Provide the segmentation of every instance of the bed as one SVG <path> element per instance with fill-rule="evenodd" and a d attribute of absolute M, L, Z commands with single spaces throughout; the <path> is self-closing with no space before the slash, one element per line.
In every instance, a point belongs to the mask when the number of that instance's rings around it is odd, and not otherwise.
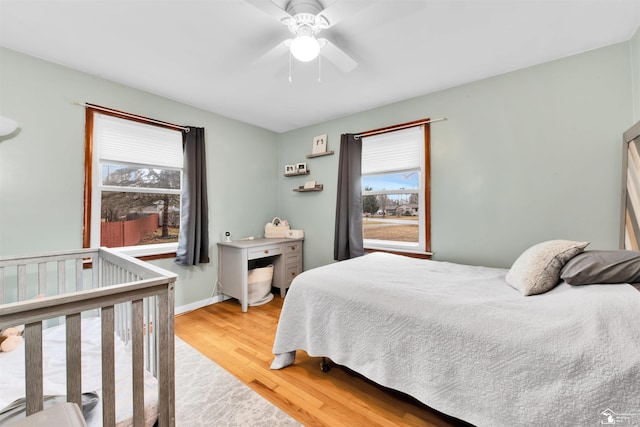
<path fill-rule="evenodd" d="M 274 343 L 272 369 L 281 369 L 295 363 L 295 350 L 304 350 L 311 356 L 326 357 L 382 385 L 402 392 L 441 412 L 479 426 L 548 425 L 594 425 L 611 420 L 640 422 L 640 291 L 629 284 L 591 284 L 587 286 L 574 286 L 556 277 L 551 289 L 529 296 L 506 281 L 512 270 L 417 259 L 385 253 L 371 254 L 306 271 L 295 278 L 285 299 Z M 569 261 L 583 254 L 584 246 L 554 266 L 557 277 L 567 271 Z"/>
<path fill-rule="evenodd" d="M 63 401 L 74 402 L 82 409 L 88 426 L 171 426 L 175 425 L 174 366 L 173 350 L 174 346 L 173 315 L 175 274 L 106 248 L 77 250 L 17 257 L 0 257 L 0 330 L 24 324 L 24 342 L 13 351 L 0 353 L 0 376 L 4 379 L 0 391 L 0 419 L 7 423 L 42 410 L 53 403 Z"/>

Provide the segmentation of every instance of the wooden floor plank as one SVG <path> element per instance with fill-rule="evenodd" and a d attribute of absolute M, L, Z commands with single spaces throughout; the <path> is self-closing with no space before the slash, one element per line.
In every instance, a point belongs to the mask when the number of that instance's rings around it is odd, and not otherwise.
<path fill-rule="evenodd" d="M 305 352 L 299 351 L 295 365 L 281 370 L 273 371 L 268 368 L 273 358 L 271 350 L 283 301 L 277 294 L 273 301 L 265 305 L 249 308 L 248 312 L 242 314 L 240 304 L 235 300 L 228 300 L 175 317 L 175 334 L 235 376 L 266 399 L 306 426 L 397 426 L 456 427 L 469 425 L 439 413 L 400 393 L 386 389 L 342 367 L 333 367 L 327 374 L 320 371 L 320 358 L 309 357 Z"/>

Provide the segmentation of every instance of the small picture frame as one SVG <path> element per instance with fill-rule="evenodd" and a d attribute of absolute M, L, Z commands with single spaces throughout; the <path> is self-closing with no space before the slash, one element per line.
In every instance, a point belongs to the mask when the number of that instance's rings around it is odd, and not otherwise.
<path fill-rule="evenodd" d="M 327 150 L 327 134 L 322 134 L 324 135 L 314 136 L 313 141 L 312 154 L 318 154 L 325 153 Z"/>
<path fill-rule="evenodd" d="M 297 163 L 296 166 L 296 172 L 299 173 L 306 173 L 307 171 L 307 164 L 305 163 Z"/>
<path fill-rule="evenodd" d="M 297 172 L 296 166 L 294 165 L 285 165 L 285 168 L 284 173 L 287 174 L 293 174 Z"/>
<path fill-rule="evenodd" d="M 304 185 L 304 189 L 313 189 L 316 187 L 317 181 L 313 180 L 314 181 L 306 181 Z"/>

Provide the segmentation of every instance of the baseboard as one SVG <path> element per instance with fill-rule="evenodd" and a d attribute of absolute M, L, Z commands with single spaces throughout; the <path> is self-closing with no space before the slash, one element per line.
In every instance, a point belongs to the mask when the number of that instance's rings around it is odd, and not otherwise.
<path fill-rule="evenodd" d="M 227 296 L 221 294 L 207 299 L 198 301 L 188 304 L 177 307 L 175 307 L 174 312 L 175 315 L 183 314 L 200 308 L 230 299 L 231 298 Z"/>

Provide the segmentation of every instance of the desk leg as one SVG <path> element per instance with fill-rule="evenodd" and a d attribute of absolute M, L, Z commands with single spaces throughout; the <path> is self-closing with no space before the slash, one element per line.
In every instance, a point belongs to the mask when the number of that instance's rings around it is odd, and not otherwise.
<path fill-rule="evenodd" d="M 241 301 L 242 311 L 243 313 L 248 311 L 248 296 L 245 296 Z M 247 285 L 245 285 L 244 287 L 245 291 L 247 289 Z"/>
<path fill-rule="evenodd" d="M 242 313 L 247 312 L 248 308 L 248 263 L 246 251 L 243 251 L 242 261 L 241 262 L 242 266 L 240 267 L 241 275 L 241 295 L 242 295 L 240 300 L 242 308 Z"/>
<path fill-rule="evenodd" d="M 280 292 L 281 298 L 283 298 L 284 300 L 286 292 L 286 288 L 283 286 L 281 287 L 280 288 Z"/>
<path fill-rule="evenodd" d="M 248 308 L 248 257 L 246 249 L 239 249 L 223 246 L 219 248 L 220 254 L 219 275 L 219 279 L 222 286 L 222 294 L 238 299 L 241 304 L 242 312 L 247 312 Z"/>

